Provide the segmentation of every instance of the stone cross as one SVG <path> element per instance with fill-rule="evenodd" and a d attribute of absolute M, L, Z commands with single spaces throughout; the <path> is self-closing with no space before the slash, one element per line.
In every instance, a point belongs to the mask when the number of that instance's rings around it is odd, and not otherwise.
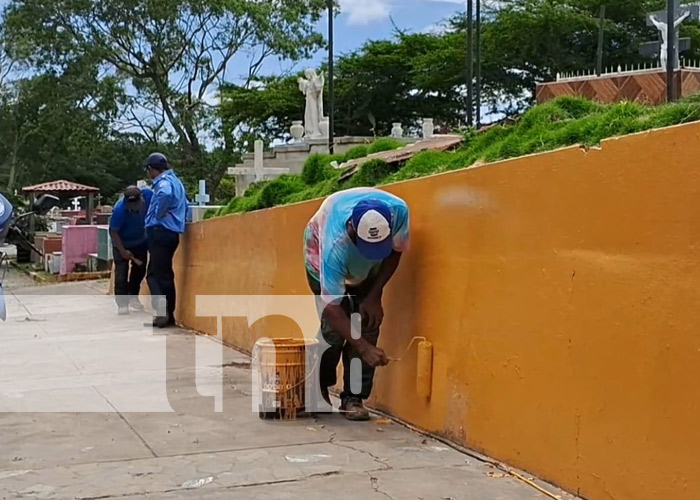
<path fill-rule="evenodd" d="M 203 206 L 210 202 L 210 196 L 206 192 L 206 180 L 199 180 L 199 192 L 195 196 L 195 200 L 199 206 Z"/>
<path fill-rule="evenodd" d="M 670 21 L 667 18 L 667 10 L 651 12 L 647 16 L 647 25 L 651 27 L 656 27 L 659 32 L 660 41 L 641 44 L 640 49 L 640 54 L 647 56 L 653 56 L 658 54 L 662 69 L 667 67 L 668 35 L 668 25 Z M 686 38 L 678 39 L 678 29 L 681 23 L 688 19 L 693 20 L 700 20 L 700 5 L 684 5 L 682 6 L 677 6 L 673 20 L 676 43 L 675 52 L 674 68 L 679 68 L 679 53 L 684 51 L 690 49 L 690 39 Z"/>
<path fill-rule="evenodd" d="M 75 198 L 73 198 L 71 202 L 72 208 L 75 211 L 79 211 L 81 207 L 79 199 L 81 198 L 77 197 Z"/>
<path fill-rule="evenodd" d="M 250 184 L 249 176 L 253 177 L 253 182 L 259 182 L 265 180 L 266 177 L 276 177 L 290 172 L 288 168 L 264 168 L 264 144 L 262 140 L 256 140 L 254 144 L 254 160 L 253 167 L 233 167 L 228 169 L 228 174 L 236 176 L 236 196 L 242 195 Z"/>

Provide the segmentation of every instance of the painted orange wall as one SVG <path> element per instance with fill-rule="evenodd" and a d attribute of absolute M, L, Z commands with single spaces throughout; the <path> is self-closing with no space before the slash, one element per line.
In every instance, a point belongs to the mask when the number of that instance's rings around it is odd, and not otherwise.
<path fill-rule="evenodd" d="M 604 142 L 601 149 L 572 148 L 393 185 L 385 189 L 406 199 L 411 209 L 412 246 L 385 296 L 386 319 L 379 346 L 400 358 L 413 335 L 425 335 L 434 343 L 434 369 L 431 401 L 420 400 L 415 393 L 415 349 L 404 361 L 379 370 L 373 403 L 420 427 L 445 436 L 595 500 L 666 500 L 700 498 L 700 426 L 696 425 L 700 414 L 700 220 L 700 124 L 692 124 Z M 319 202 L 308 203 L 208 221 L 190 226 L 177 259 L 180 319 L 197 330 L 215 333 L 215 319 L 194 317 L 195 294 L 308 294 L 303 270 L 302 231 Z M 290 320 L 269 317 L 250 328 L 234 318 L 223 323 L 226 341 L 249 350 L 259 335 L 287 336 L 295 329 Z"/>

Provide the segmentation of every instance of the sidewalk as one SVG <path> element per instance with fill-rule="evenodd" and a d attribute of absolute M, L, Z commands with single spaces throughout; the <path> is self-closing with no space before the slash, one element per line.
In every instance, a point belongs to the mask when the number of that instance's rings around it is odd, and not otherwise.
<path fill-rule="evenodd" d="M 180 499 L 200 498 L 215 499 L 324 499 L 343 497 L 379 499 L 415 499 L 524 500 L 549 498 L 537 490 L 441 443 L 412 432 L 396 423 L 351 423 L 336 414 L 290 422 L 262 421 L 251 410 L 248 358 L 209 339 L 179 329 L 156 333 L 142 325 L 149 318 L 142 313 L 117 318 L 112 298 L 95 294 L 96 288 L 81 284 L 39 287 L 11 292 L 7 300 L 11 316 L 0 327 L 0 466 L 0 498 L 112 499 L 117 498 Z M 217 387 L 221 387 L 223 412 L 214 412 Z M 564 499 L 572 497 L 546 486 Z"/>

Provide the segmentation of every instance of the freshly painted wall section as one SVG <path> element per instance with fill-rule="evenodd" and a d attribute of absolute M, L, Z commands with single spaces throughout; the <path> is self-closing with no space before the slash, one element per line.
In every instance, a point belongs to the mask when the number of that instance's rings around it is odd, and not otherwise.
<path fill-rule="evenodd" d="M 700 389 L 700 124 L 691 124 L 603 142 L 601 149 L 571 148 L 388 186 L 386 190 L 403 197 L 411 207 L 412 246 L 385 295 L 386 319 L 379 344 L 392 356 L 401 357 L 413 335 L 426 336 L 434 345 L 432 399 L 421 400 L 415 392 L 415 349 L 402 361 L 379 370 L 373 404 L 412 423 L 543 477 L 587 498 L 598 500 L 666 500 L 700 498 Z M 215 334 L 216 319 L 195 317 L 196 294 L 308 294 L 303 265 L 302 236 L 305 223 L 319 205 L 317 201 L 192 224 L 178 253 L 179 317 L 188 327 Z M 223 323 L 225 341 L 248 350 L 259 336 L 300 335 L 292 320 L 272 316 L 248 328 L 244 319 L 226 318 Z"/>

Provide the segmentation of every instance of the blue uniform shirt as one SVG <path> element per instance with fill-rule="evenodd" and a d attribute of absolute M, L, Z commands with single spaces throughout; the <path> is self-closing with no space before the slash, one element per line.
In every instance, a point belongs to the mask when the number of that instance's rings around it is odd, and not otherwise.
<path fill-rule="evenodd" d="M 13 211 L 13 207 L 9 201 L 5 197 L 0 194 L 0 233 L 9 225 Z"/>
<path fill-rule="evenodd" d="M 159 226 L 177 233 L 184 233 L 185 229 L 187 209 L 187 199 L 185 189 L 182 183 L 172 170 L 166 170 L 153 180 L 153 197 L 146 216 L 146 228 L 158 227 Z"/>
<path fill-rule="evenodd" d="M 153 194 L 150 189 L 141 189 L 144 200 L 144 205 L 140 211 L 129 211 L 126 206 L 123 198 L 116 203 L 109 224 L 110 230 L 118 232 L 119 235 L 125 248 L 134 248 L 144 244 L 146 242 L 145 223 L 146 216 Z"/>

